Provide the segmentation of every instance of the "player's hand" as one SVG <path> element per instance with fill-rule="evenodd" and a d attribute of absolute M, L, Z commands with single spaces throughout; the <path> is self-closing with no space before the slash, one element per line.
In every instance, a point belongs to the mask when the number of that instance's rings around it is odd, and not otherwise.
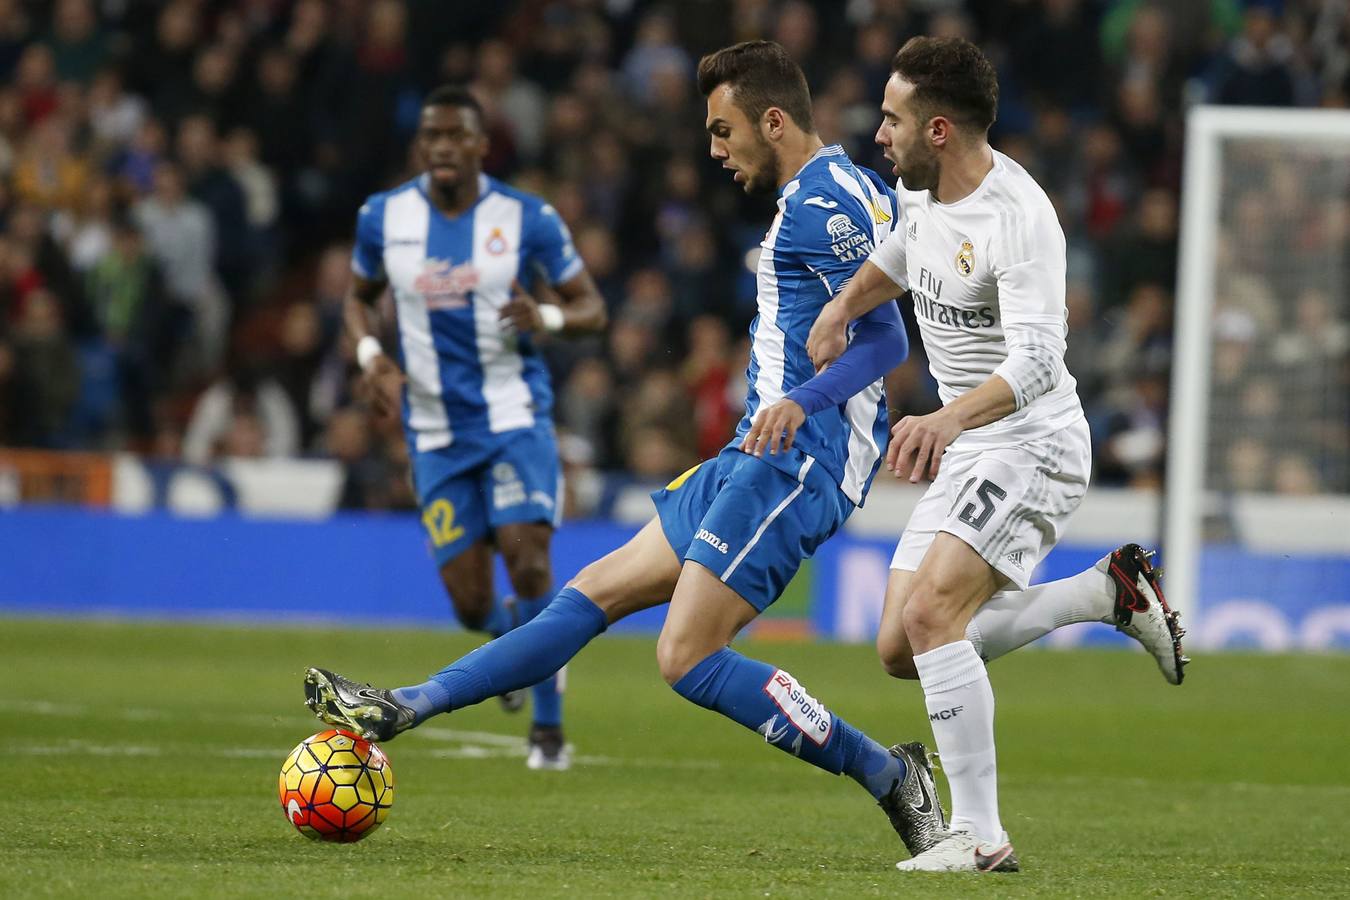
<path fill-rule="evenodd" d="M 847 347 L 847 320 L 840 317 L 837 305 L 830 301 L 822 309 L 810 331 L 807 340 L 807 351 L 817 371 L 824 369 L 841 355 Z"/>
<path fill-rule="evenodd" d="M 900 420 L 892 430 L 886 461 L 887 467 L 898 478 L 907 478 L 913 484 L 924 478 L 931 480 L 937 478 L 941 459 L 947 447 L 959 436 L 963 429 L 945 409 L 923 416 L 908 416 Z"/>
<path fill-rule="evenodd" d="M 793 400 L 783 398 L 757 415 L 741 446 L 743 452 L 759 457 L 763 456 L 766 449 L 770 455 L 774 455 L 781 449 L 784 453 L 792 447 L 797 432 L 806 419 L 803 408 Z"/>
<path fill-rule="evenodd" d="M 512 326 L 518 333 L 541 331 L 545 328 L 539 309 L 539 302 L 516 281 L 512 282 L 511 300 L 500 310 L 499 318 L 503 326 Z"/>
<path fill-rule="evenodd" d="M 396 417 L 400 411 L 403 386 L 406 380 L 404 374 L 389 356 L 382 354 L 374 358 L 369 370 L 364 372 L 362 380 L 377 415 L 383 417 Z"/>

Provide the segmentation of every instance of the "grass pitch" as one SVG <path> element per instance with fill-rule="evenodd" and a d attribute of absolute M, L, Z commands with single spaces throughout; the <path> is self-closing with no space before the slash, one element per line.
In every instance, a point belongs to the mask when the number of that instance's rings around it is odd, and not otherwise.
<path fill-rule="evenodd" d="M 313 662 L 386 685 L 415 680 L 476 643 L 461 633 L 250 628 L 0 620 L 5 776 L 0 798 L 0 894 L 80 896 L 511 897 L 1197 896 L 1333 895 L 1350 890 L 1350 769 L 1350 657 L 1199 656 L 1183 688 L 1167 687 L 1146 658 L 1131 653 L 1026 651 L 990 666 L 997 696 L 1002 809 L 1025 870 L 1014 876 L 905 876 L 891 867 L 904 851 L 871 800 L 847 778 L 833 778 L 764 745 L 758 736 L 680 699 L 660 681 L 649 640 L 602 637 L 571 665 L 567 725 L 581 762 L 569 773 L 531 773 L 523 767 L 525 717 L 509 717 L 492 702 L 441 719 L 386 746 L 397 778 L 397 798 L 387 825 L 360 845 L 313 844 L 290 828 L 275 799 L 276 772 L 288 749 L 319 726 L 301 706 L 300 672 Z M 886 680 L 867 646 L 746 643 L 740 650 L 788 669 L 828 706 L 884 742 L 929 735 L 917 685 Z"/>

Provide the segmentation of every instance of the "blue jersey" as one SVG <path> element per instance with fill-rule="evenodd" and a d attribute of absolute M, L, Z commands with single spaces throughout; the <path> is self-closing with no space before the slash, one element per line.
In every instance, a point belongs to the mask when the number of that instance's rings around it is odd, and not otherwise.
<path fill-rule="evenodd" d="M 584 270 L 567 228 L 553 208 L 540 199 L 481 175 L 478 200 L 470 209 L 452 218 L 437 209 L 427 194 L 426 175 L 369 198 L 358 213 L 352 267 L 361 278 L 388 281 L 396 307 L 400 360 L 407 377 L 403 414 L 410 441 L 419 453 L 452 445 L 458 437 L 480 440 L 502 432 L 531 427 L 551 414 L 553 397 L 547 369 L 528 337 L 500 324 L 499 311 L 509 302 L 513 280 L 528 287 L 539 270 L 553 284 L 569 280 Z"/>
<path fill-rule="evenodd" d="M 895 215 L 895 195 L 874 172 L 854 165 L 838 145 L 822 148 L 780 191 L 777 214 L 763 241 L 757 271 L 758 313 L 751 327 L 752 343 L 745 414 L 732 446 L 739 444 L 760 408 L 770 406 L 816 373 L 806 350 L 806 338 L 823 305 L 848 281 L 889 232 Z M 825 469 L 852 503 L 860 506 L 879 465 L 889 423 L 881 379 L 844 403 L 809 417 L 798 432 L 792 451 L 763 456 L 763 460 L 795 476 L 808 461 Z"/>

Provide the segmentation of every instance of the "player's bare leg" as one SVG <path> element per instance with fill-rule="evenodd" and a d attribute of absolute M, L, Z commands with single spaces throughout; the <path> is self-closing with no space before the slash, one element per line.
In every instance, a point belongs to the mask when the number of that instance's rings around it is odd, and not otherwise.
<path fill-rule="evenodd" d="M 982 660 L 965 636 L 966 626 L 977 611 L 1005 581 L 969 544 L 944 531 L 936 536 L 911 580 L 902 580 L 901 622 L 913 654 L 940 757 L 952 792 L 952 819 L 950 833 L 929 850 L 897 865 L 904 871 L 1016 871 L 1019 865 L 999 819 L 994 734 L 994 698 Z"/>
<path fill-rule="evenodd" d="M 913 661 L 914 654 L 903 623 L 904 608 L 915 573 L 907 570 L 891 569 L 889 573 L 883 608 L 877 636 L 877 652 L 883 668 L 891 677 L 918 680 L 918 674 Z"/>
<path fill-rule="evenodd" d="M 612 623 L 635 612 L 668 602 L 672 596 L 681 571 L 681 562 L 670 546 L 658 519 L 653 518 L 627 543 L 584 568 L 567 585 L 580 591 L 605 613 L 608 622 Z"/>
<path fill-rule="evenodd" d="M 496 600 L 494 593 L 492 562 L 493 552 L 491 544 L 485 539 L 475 542 L 453 558 L 445 562 L 439 569 L 440 578 L 458 620 L 469 631 L 484 631 L 489 628 Z"/>
<path fill-rule="evenodd" d="M 689 560 L 684 565 L 656 651 L 663 678 L 687 700 L 721 713 L 762 736 L 765 742 L 835 774 L 848 774 L 876 798 L 912 855 L 933 847 L 946 827 L 923 744 L 902 744 L 887 750 L 816 701 L 790 673 L 739 654 L 727 645 L 759 612 L 703 565 Z"/>

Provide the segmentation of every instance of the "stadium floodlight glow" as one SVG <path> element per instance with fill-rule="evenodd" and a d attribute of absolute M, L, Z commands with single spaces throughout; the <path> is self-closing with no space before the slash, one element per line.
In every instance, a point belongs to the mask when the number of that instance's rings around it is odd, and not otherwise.
<path fill-rule="evenodd" d="M 1201 571 L 1207 517 L 1219 511 L 1224 499 L 1211 466 L 1215 438 L 1237 438 L 1247 423 L 1213 408 L 1217 301 L 1221 294 L 1237 293 L 1223 266 L 1235 262 L 1230 250 L 1245 236 L 1236 189 L 1250 195 L 1272 188 L 1256 174 L 1281 168 L 1300 182 L 1300 195 L 1311 203 L 1345 201 L 1350 175 L 1350 111 L 1196 106 L 1187 115 L 1178 278 L 1164 506 L 1164 561 L 1171 606 L 1184 610 L 1198 643 L 1205 644 Z M 1285 278 L 1269 287 L 1277 309 L 1292 310 L 1299 287 L 1311 285 L 1337 295 L 1347 260 L 1324 260 L 1310 271 L 1291 269 L 1292 233 L 1282 232 L 1278 223 L 1266 231 L 1282 240 L 1272 240 L 1261 256 Z M 1297 545 L 1326 550 L 1326 538 L 1308 523 L 1300 534 L 1286 536 Z M 1229 507 L 1250 511 L 1255 492 L 1229 485 Z M 1258 502 L 1278 507 L 1278 497 Z M 1251 264 L 1238 254 L 1238 267 Z"/>

